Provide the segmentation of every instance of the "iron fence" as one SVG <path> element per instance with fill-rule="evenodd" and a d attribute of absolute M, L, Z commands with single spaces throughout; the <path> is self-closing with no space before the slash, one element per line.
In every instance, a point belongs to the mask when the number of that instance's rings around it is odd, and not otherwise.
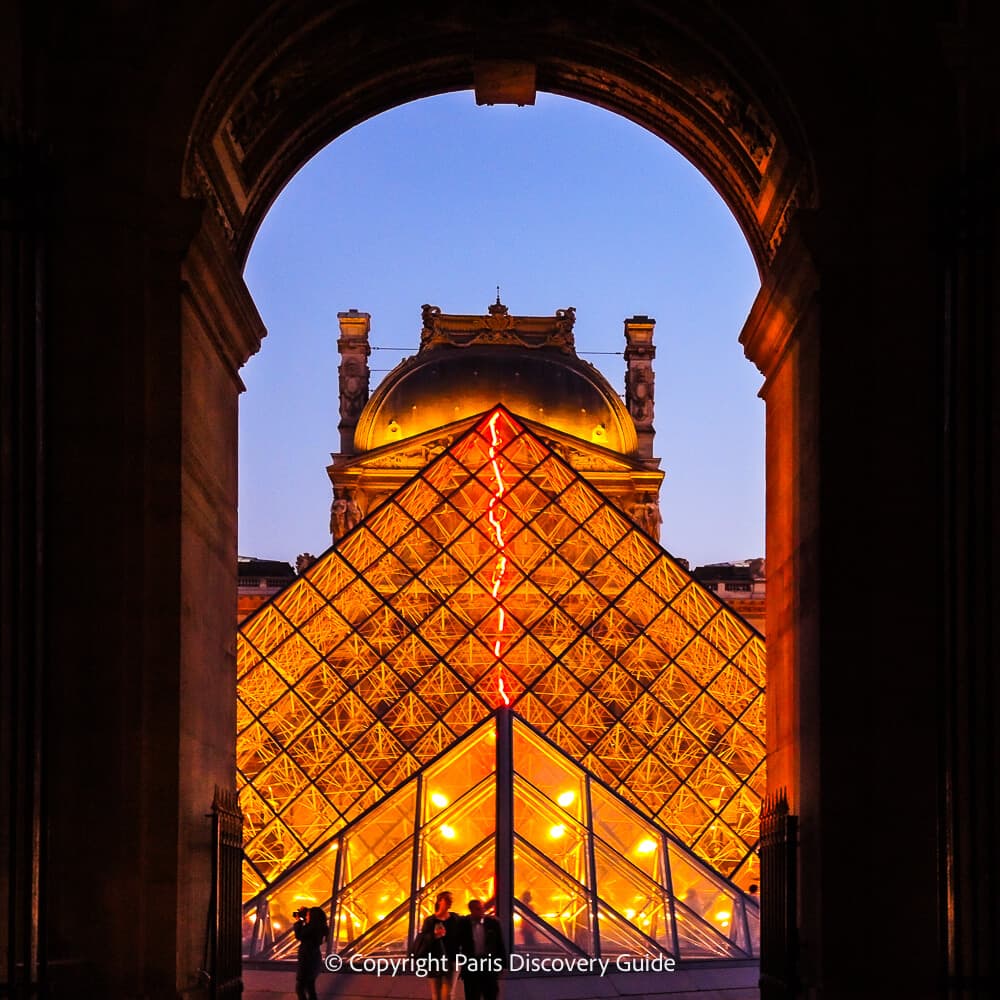
<path fill-rule="evenodd" d="M 791 1000 L 797 995 L 798 983 L 797 869 L 798 817 L 790 813 L 786 795 L 783 789 L 765 800 L 761 814 L 761 935 L 760 988 L 762 1000 Z"/>

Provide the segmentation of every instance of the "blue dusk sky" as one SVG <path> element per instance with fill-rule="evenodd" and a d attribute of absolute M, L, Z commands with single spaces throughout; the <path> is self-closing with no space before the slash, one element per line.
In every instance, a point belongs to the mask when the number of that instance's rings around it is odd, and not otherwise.
<path fill-rule="evenodd" d="M 336 140 L 304 166 L 278 197 L 257 234 L 244 275 L 270 334 L 242 372 L 247 389 L 240 402 L 239 553 L 293 562 L 300 552 L 320 553 L 329 546 L 330 453 L 339 450 L 337 312 L 353 308 L 372 314 L 372 389 L 403 358 L 417 352 L 423 302 L 457 314 L 485 312 L 499 290 L 512 314 L 551 315 L 559 308 L 576 307 L 576 350 L 602 371 L 616 390 L 624 392 L 623 320 L 639 313 L 655 317 L 655 443 L 666 476 L 661 495 L 663 547 L 696 565 L 764 555 L 764 405 L 757 395 L 763 378 L 744 356 L 737 338 L 760 284 L 751 254 L 731 211 L 697 169 L 663 141 L 622 117 L 583 103 L 540 93 L 534 107 L 476 107 L 471 91 L 416 101 L 366 121 Z"/>

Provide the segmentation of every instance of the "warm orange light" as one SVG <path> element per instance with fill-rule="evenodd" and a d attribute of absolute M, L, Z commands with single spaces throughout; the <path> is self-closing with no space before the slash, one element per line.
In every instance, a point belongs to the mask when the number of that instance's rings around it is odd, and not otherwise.
<path fill-rule="evenodd" d="M 563 824 L 554 824 L 549 830 L 549 837 L 553 839 L 560 839 L 565 833 L 566 829 Z"/>
<path fill-rule="evenodd" d="M 506 544 L 502 524 L 506 516 L 506 511 L 501 504 L 506 488 L 498 455 L 498 448 L 504 443 L 496 427 L 500 412 L 495 410 L 488 423 L 490 434 L 489 459 L 495 483 L 494 492 L 489 501 L 487 516 L 492 530 L 491 534 L 497 550 L 497 557 L 491 574 L 491 594 L 497 602 L 497 617 L 496 630 L 492 646 L 494 658 L 500 661 L 503 651 L 503 640 L 506 623 L 506 614 L 502 602 L 501 589 L 507 566 L 507 559 L 503 551 Z M 511 701 L 506 689 L 504 675 L 498 668 L 497 687 L 498 695 L 504 705 L 510 705 Z"/>
<path fill-rule="evenodd" d="M 398 503 L 437 540 L 432 547 L 419 531 L 400 537 L 398 514 L 372 512 L 353 543 L 337 547 L 241 628 L 238 646 L 242 726 L 236 751 L 247 785 L 243 792 L 247 856 L 272 884 L 300 858 L 300 840 L 327 840 L 323 852 L 338 853 L 342 818 L 364 794 L 378 800 L 412 774 L 413 764 L 447 749 L 452 738 L 444 727 L 427 730 L 428 720 L 448 708 L 463 731 L 497 707 L 517 705 L 528 723 L 541 727 L 565 753 L 579 754 L 579 738 L 596 761 L 631 759 L 666 726 L 657 754 L 689 775 L 658 817 L 668 827 L 693 831 L 706 809 L 714 833 L 698 842 L 696 852 L 710 851 L 721 872 L 744 886 L 760 876 L 749 851 L 757 836 L 757 781 L 748 781 L 761 756 L 754 735 L 763 735 L 763 641 L 680 572 L 643 533 L 635 530 L 546 444 L 498 406 L 447 448 L 442 461 L 426 465 Z M 713 661 L 726 664 L 699 706 L 718 728 L 739 714 L 740 726 L 731 732 L 738 757 L 695 744 L 668 712 L 673 699 L 695 699 L 701 686 L 671 664 L 688 639 L 687 612 L 696 620 L 716 614 L 703 636 Z M 580 655 L 608 691 L 631 689 L 631 664 L 648 679 L 645 696 L 624 714 L 610 718 L 595 698 L 569 699 L 565 683 Z M 651 756 L 612 786 L 634 801 L 657 802 L 677 783 L 667 764 Z M 558 854 L 575 842 L 584 785 L 553 774 L 540 787 L 565 814 L 566 834 L 549 846 Z M 456 848 L 438 832 L 455 790 L 445 793 L 447 806 L 430 797 L 445 781 L 421 793 L 437 846 L 448 854 Z M 331 712 L 328 677 L 342 671 L 367 680 Z M 309 740 L 310 768 L 291 767 L 292 715 L 303 733 L 320 721 Z M 649 869 L 665 842 L 647 828 L 657 850 L 643 854 L 642 836 L 626 842 L 633 862 Z M 268 707 L 284 739 L 250 721 Z M 428 655 L 427 650 L 453 650 L 469 671 Z M 281 839 L 265 821 L 269 801 L 282 816 Z M 631 554 L 629 564 L 595 558 L 618 547 Z M 639 574 L 644 586 L 630 589 L 631 561 L 652 568 Z M 372 710 L 390 703 L 396 706 L 380 725 L 372 723 Z M 459 565 L 473 572 L 473 581 L 455 590 Z M 372 772 L 386 777 L 362 792 L 360 776 Z M 628 646 L 624 630 L 642 632 L 647 619 L 649 635 Z M 317 589 L 331 609 L 313 620 Z M 336 813 L 315 793 L 319 773 Z M 738 781 L 721 782 L 721 762 L 735 769 Z M 681 614 L 664 613 L 677 586 Z M 535 680 L 540 664 L 553 660 L 557 668 Z M 271 650 L 262 669 L 252 670 L 263 649 Z M 332 652 L 320 656 L 315 642 L 327 643 L 327 631 Z M 567 806 L 559 796 L 572 787 L 577 793 Z M 604 417 L 590 415 L 586 435 Z M 405 696 L 396 670 L 407 671 Z M 321 737 L 330 725 L 337 739 Z M 490 727 L 483 745 L 497 738 Z M 439 545 L 449 558 L 436 560 Z"/>
<path fill-rule="evenodd" d="M 433 792 L 430 796 L 431 803 L 436 807 L 440 809 L 448 805 L 448 800 L 446 796 L 439 792 Z"/>
<path fill-rule="evenodd" d="M 439 829 L 442 836 L 448 839 L 453 839 L 455 836 L 455 829 L 448 825 L 442 825 Z"/>
<path fill-rule="evenodd" d="M 639 854 L 650 854 L 657 850 L 657 844 L 653 841 L 649 839 L 645 839 L 640 841 L 636 849 Z"/>
<path fill-rule="evenodd" d="M 572 804 L 575 798 L 575 792 L 570 790 L 560 793 L 557 799 L 558 804 L 563 807 L 567 807 Z"/>

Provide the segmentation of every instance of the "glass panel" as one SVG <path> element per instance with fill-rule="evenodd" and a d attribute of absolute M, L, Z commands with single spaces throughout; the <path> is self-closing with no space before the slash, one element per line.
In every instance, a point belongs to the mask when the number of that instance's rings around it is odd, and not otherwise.
<path fill-rule="evenodd" d="M 760 910 L 758 905 L 746 900 L 745 907 L 749 933 L 749 951 L 754 956 L 759 956 L 760 952 Z"/>
<path fill-rule="evenodd" d="M 655 943 L 643 934 L 629 921 L 599 903 L 598 914 L 601 958 L 612 959 L 622 956 L 633 958 L 656 953 L 660 950 Z M 664 950 L 672 952 L 672 943 L 664 946 Z"/>
<path fill-rule="evenodd" d="M 619 718 L 633 703 L 641 692 L 641 688 L 634 678 L 616 661 L 591 685 L 592 692 L 597 695 L 606 706 L 610 707 L 615 717 Z M 643 741 L 637 737 L 637 741 L 641 746 Z"/>
<path fill-rule="evenodd" d="M 701 864 L 671 841 L 668 846 L 673 887 L 675 898 L 689 914 L 698 915 L 708 925 L 729 939 L 742 932 L 733 925 L 741 922 L 734 919 L 738 902 L 737 892 L 707 867 Z M 702 937 L 689 935 L 691 947 L 695 947 Z M 678 922 L 680 934 L 681 912 L 678 908 Z M 741 944 L 745 949 L 745 940 Z"/>
<path fill-rule="evenodd" d="M 661 597 L 651 590 L 640 581 L 636 579 L 624 596 L 619 599 L 618 604 L 636 624 L 645 629 L 664 610 L 664 603 Z M 614 550 L 619 559 L 623 557 L 623 550 L 620 546 Z M 636 537 L 635 532 L 630 537 Z"/>
<path fill-rule="evenodd" d="M 341 881 L 346 884 L 352 881 L 381 859 L 405 839 L 413 836 L 416 807 L 416 782 L 412 781 L 407 785 L 401 788 L 366 815 L 353 824 L 344 834 L 344 857 Z"/>
<path fill-rule="evenodd" d="M 475 733 L 440 760 L 427 769 L 423 780 L 424 798 L 422 813 L 422 824 L 428 821 L 495 770 L 496 742 L 495 722 L 491 719 Z"/>
<path fill-rule="evenodd" d="M 422 829 L 420 837 L 420 880 L 425 883 L 462 857 L 469 849 L 495 833 L 496 815 L 496 792 L 495 781 L 490 775 L 479 787 L 463 796 L 459 801 L 437 813 Z"/>
<path fill-rule="evenodd" d="M 270 949 L 265 955 L 267 960 L 277 961 L 295 959 L 297 950 L 298 942 L 295 938 L 291 925 L 283 924 L 280 931 L 275 933 L 275 939 Z"/>
<path fill-rule="evenodd" d="M 680 955 L 680 959 L 701 958 L 724 958 L 743 957 L 741 951 L 682 903 L 675 900 L 675 907 Z"/>
<path fill-rule="evenodd" d="M 282 820 L 290 827 L 296 830 L 304 845 L 311 850 L 318 841 L 328 839 L 331 829 L 336 829 L 340 824 L 337 812 L 314 786 L 310 785 L 303 789 L 297 797 L 282 814 Z"/>
<path fill-rule="evenodd" d="M 690 577 L 672 559 L 660 556 L 646 572 L 643 576 L 645 583 L 665 600 L 669 601 L 687 582 Z"/>
<path fill-rule="evenodd" d="M 637 930 L 651 938 L 667 951 L 673 949 L 673 935 L 666 890 L 629 863 L 599 840 L 595 845 L 595 862 L 597 873 L 597 890 L 600 900 L 612 908 Z"/>
<path fill-rule="evenodd" d="M 319 653 L 296 630 L 281 645 L 271 652 L 269 659 L 271 664 L 288 684 L 293 684 L 311 668 L 316 664 L 320 657 Z"/>
<path fill-rule="evenodd" d="M 662 836 L 658 829 L 635 810 L 620 801 L 594 782 L 590 782 L 593 831 L 595 835 L 602 840 L 655 881 L 662 882 L 664 873 L 662 854 Z"/>
<path fill-rule="evenodd" d="M 548 449 L 528 432 L 522 432 L 515 441 L 505 447 L 503 453 L 504 459 L 512 463 L 526 473 L 532 470 L 536 465 L 547 457 L 549 453 Z"/>
<path fill-rule="evenodd" d="M 557 545 L 575 529 L 575 523 L 567 517 L 564 511 L 556 505 L 552 505 L 537 514 L 531 522 L 532 533 L 541 541 L 551 547 Z"/>
<path fill-rule="evenodd" d="M 616 556 L 630 569 L 637 574 L 643 572 L 659 553 L 658 546 L 643 532 L 632 529 L 625 538 L 616 545 L 614 549 Z"/>
<path fill-rule="evenodd" d="M 564 810 L 537 792 L 521 778 L 515 775 L 514 782 L 514 829 L 528 842 L 580 884 L 590 885 L 587 845 L 588 840 L 586 828 L 572 819 Z"/>
<path fill-rule="evenodd" d="M 279 819 L 275 819 L 264 828 L 252 841 L 253 849 L 247 852 L 262 876 L 270 882 L 274 882 L 280 874 L 302 858 L 305 852 L 301 844 L 297 839 Z"/>
<path fill-rule="evenodd" d="M 333 943 L 335 951 L 339 950 L 348 953 L 356 953 L 366 956 L 402 956 L 409 953 L 411 940 L 409 918 L 409 905 L 400 906 L 394 914 L 372 927 L 361 937 L 341 946 L 339 937 Z"/>
<path fill-rule="evenodd" d="M 241 953 L 244 958 L 255 958 L 266 952 L 273 943 L 268 916 L 265 903 L 262 910 L 256 906 L 243 910 L 242 923 L 242 940 Z"/>
<path fill-rule="evenodd" d="M 303 906 L 322 906 L 327 910 L 328 916 L 339 841 L 335 840 L 331 844 L 325 845 L 305 863 L 285 876 L 267 895 L 268 906 L 276 938 L 292 925 L 294 911 Z"/>
<path fill-rule="evenodd" d="M 338 893 L 334 943 L 335 950 L 342 951 L 374 925 L 386 918 L 394 910 L 408 901 L 411 893 L 412 863 L 412 850 L 409 842 L 404 842 L 391 855 Z"/>
<path fill-rule="evenodd" d="M 527 478 L 517 483 L 514 488 L 507 493 L 505 502 L 522 522 L 530 522 L 549 504 L 548 498 Z"/>
<path fill-rule="evenodd" d="M 418 894 L 415 933 L 422 924 L 424 918 L 432 912 L 437 895 L 445 890 L 453 892 L 453 905 L 456 912 L 464 912 L 469 899 L 478 898 L 491 909 L 494 905 L 495 887 L 495 841 L 491 835 L 447 869 L 422 885 Z"/>
<path fill-rule="evenodd" d="M 239 696 L 249 711 L 259 716 L 289 689 L 273 669 L 265 663 L 260 663 L 246 674 L 239 682 Z"/>
<path fill-rule="evenodd" d="M 612 599 L 630 584 L 634 578 L 632 573 L 618 560 L 612 554 L 608 554 L 589 572 L 588 578 L 601 592 L 607 599 Z"/>
<path fill-rule="evenodd" d="M 442 662 L 435 662 L 416 686 L 416 692 L 429 709 L 439 716 L 444 715 L 448 710 L 465 692 L 466 688 L 461 679 Z M 454 742 L 450 738 L 449 743 Z"/>
<path fill-rule="evenodd" d="M 718 923 L 719 929 L 726 933 L 736 946 L 747 954 L 752 952 L 748 941 L 745 914 L 746 906 L 742 895 L 737 895 L 734 900 L 734 904 L 730 918 L 722 918 Z"/>
<path fill-rule="evenodd" d="M 444 453 L 424 470 L 423 477 L 443 495 L 448 495 L 456 489 L 468 477 L 468 473 L 450 454 Z"/>
<path fill-rule="evenodd" d="M 514 892 L 517 899 L 586 954 L 593 954 L 592 925 L 588 893 L 579 883 L 570 878 L 515 834 L 514 839 Z"/>
<path fill-rule="evenodd" d="M 700 628 L 715 612 L 719 603 L 717 598 L 704 596 L 701 586 L 693 579 L 674 597 L 670 607 L 681 616 L 685 622 L 696 630 Z"/>
<path fill-rule="evenodd" d="M 243 886 L 243 890 L 244 894 L 243 898 L 244 904 L 257 895 L 264 889 L 265 883 L 250 864 L 245 859 L 242 864 Z"/>
<path fill-rule="evenodd" d="M 513 951 L 537 956 L 578 956 L 583 952 L 548 925 L 534 913 L 530 906 L 515 902 L 513 916 L 514 934 Z"/>
<path fill-rule="evenodd" d="M 292 632 L 292 627 L 289 623 L 273 604 L 265 604 L 258 612 L 243 623 L 240 630 L 254 650 L 262 656 L 265 656 L 285 639 Z"/>
<path fill-rule="evenodd" d="M 608 652 L 615 657 L 620 654 L 642 633 L 639 627 L 616 608 L 612 607 L 590 627 L 590 635 Z"/>
<path fill-rule="evenodd" d="M 568 813 L 578 822 L 584 822 L 584 783 L 583 772 L 572 764 L 561 752 L 534 734 L 515 718 L 513 728 L 513 763 L 515 772 L 523 776 L 538 790 Z M 544 842 L 529 836 L 525 828 L 516 822 L 517 829 L 536 844 Z"/>

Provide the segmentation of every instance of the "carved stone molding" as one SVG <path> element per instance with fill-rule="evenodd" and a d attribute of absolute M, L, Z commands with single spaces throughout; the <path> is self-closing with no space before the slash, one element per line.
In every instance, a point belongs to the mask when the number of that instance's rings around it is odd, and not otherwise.
<path fill-rule="evenodd" d="M 439 307 L 427 304 L 422 307 L 423 328 L 421 332 L 420 352 L 440 347 L 462 348 L 477 345 L 511 345 L 531 349 L 554 348 L 566 354 L 575 355 L 573 329 L 576 311 L 573 307 L 557 310 L 554 317 L 513 316 L 499 300 L 488 307 L 487 315 L 466 315 L 444 314 Z"/>
<path fill-rule="evenodd" d="M 695 90 L 698 98 L 715 112 L 722 123 L 737 139 L 759 171 L 763 173 L 775 148 L 777 136 L 764 111 L 745 97 L 738 94 L 729 83 L 709 77 L 700 77 L 695 82 Z"/>
<path fill-rule="evenodd" d="M 760 289 L 739 338 L 747 358 L 756 365 L 767 381 L 761 395 L 766 393 L 768 383 L 778 370 L 802 321 L 815 303 L 820 283 L 814 262 L 802 234 L 802 226 L 806 220 L 800 216 L 777 252 L 772 267 Z"/>
<path fill-rule="evenodd" d="M 192 243 L 182 268 L 183 295 L 186 302 L 198 318 L 201 326 L 227 364 L 242 389 L 238 371 L 247 360 L 259 350 L 267 331 L 226 243 L 224 235 L 213 216 L 205 216 L 199 232 Z"/>

